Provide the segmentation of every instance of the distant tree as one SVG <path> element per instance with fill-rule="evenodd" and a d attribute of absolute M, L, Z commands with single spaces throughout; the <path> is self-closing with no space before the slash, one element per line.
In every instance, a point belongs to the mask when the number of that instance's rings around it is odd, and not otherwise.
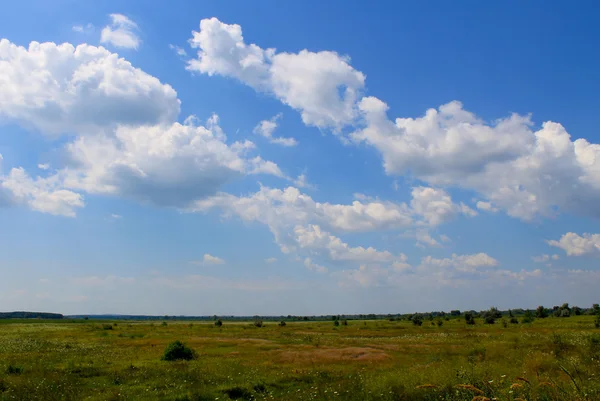
<path fill-rule="evenodd" d="M 593 304 L 592 309 L 594 313 L 595 314 L 596 314 L 600 313 L 600 305 L 596 303 L 597 304 Z"/>
<path fill-rule="evenodd" d="M 515 317 L 511 317 L 510 319 L 510 323 L 513 324 L 518 324 L 519 322 L 517 318 Z"/>
<path fill-rule="evenodd" d="M 560 313 L 560 317 L 570 317 L 570 313 L 571 313 L 569 309 L 562 309 Z"/>
<path fill-rule="evenodd" d="M 509 315 L 509 317 L 511 317 L 512 319 L 513 315 L 512 311 L 510 308 L 508 311 Z"/>
<path fill-rule="evenodd" d="M 214 322 L 214 323 L 216 327 L 220 327 L 224 324 L 223 323 L 221 319 L 219 319 Z"/>
<path fill-rule="evenodd" d="M 261 320 L 255 320 L 254 322 L 254 326 L 257 327 L 263 327 L 263 321 Z"/>
<path fill-rule="evenodd" d="M 580 307 L 574 306 L 573 306 L 571 310 L 572 314 L 576 316 L 578 316 L 582 314 L 582 311 Z"/>
<path fill-rule="evenodd" d="M 413 315 L 412 320 L 413 325 L 417 326 L 421 326 L 423 323 L 423 318 L 419 315 Z"/>
<path fill-rule="evenodd" d="M 526 324 L 527 323 L 531 323 L 535 320 L 534 316 L 531 311 L 527 310 L 525 313 L 523 318 L 522 319 L 522 323 Z"/>
<path fill-rule="evenodd" d="M 334 326 L 336 326 L 336 327 L 340 325 L 339 320 L 335 319 L 337 320 L 334 320 Z"/>
<path fill-rule="evenodd" d="M 465 321 L 467 325 L 473 325 L 475 324 L 475 320 L 472 313 L 468 312 L 466 313 L 465 314 Z"/>
<path fill-rule="evenodd" d="M 545 318 L 548 316 L 546 310 L 543 306 L 542 307 L 541 305 L 537 307 L 535 315 L 536 315 L 536 318 Z"/>
<path fill-rule="evenodd" d="M 282 320 L 279 324 L 280 327 L 284 327 L 286 326 L 286 322 Z"/>
<path fill-rule="evenodd" d="M 453 316 L 460 316 L 461 314 L 460 310 L 451 310 L 450 315 Z"/>
<path fill-rule="evenodd" d="M 482 312 L 482 316 L 484 320 L 484 323 L 489 324 L 494 324 L 496 320 L 502 316 L 500 311 L 495 307 L 491 307 L 489 310 Z"/>

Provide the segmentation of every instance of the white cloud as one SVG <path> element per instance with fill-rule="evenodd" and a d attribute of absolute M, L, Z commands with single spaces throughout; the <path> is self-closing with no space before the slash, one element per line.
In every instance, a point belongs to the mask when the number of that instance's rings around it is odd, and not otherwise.
<path fill-rule="evenodd" d="M 568 232 L 561 237 L 558 241 L 552 240 L 546 241 L 549 245 L 563 249 L 567 254 L 569 256 L 580 256 L 588 254 L 600 254 L 600 234 L 593 234 L 585 233 L 581 236 L 572 232 Z"/>
<path fill-rule="evenodd" d="M 186 57 L 187 55 L 187 54 L 186 50 L 180 47 L 175 45 L 169 44 L 169 48 L 174 51 L 175 51 L 176 54 L 181 57 Z"/>
<path fill-rule="evenodd" d="M 188 119 L 185 124 L 158 125 L 133 127 L 119 126 L 112 136 L 102 135 L 91 137 L 81 137 L 66 146 L 70 161 L 69 166 L 60 172 L 66 187 L 91 193 L 119 196 L 163 206 L 185 207 L 191 201 L 212 195 L 224 184 L 235 178 L 248 174 L 270 174 L 284 176 L 276 165 L 259 157 L 246 158 L 245 154 L 255 147 L 251 142 L 236 142 L 230 145 L 226 143 L 226 136 L 218 125 L 218 116 L 212 116 L 204 126 L 196 125 L 195 119 Z"/>
<path fill-rule="evenodd" d="M 412 196 L 411 207 L 416 214 L 422 216 L 425 223 L 435 226 L 456 218 L 457 215 L 462 214 L 472 217 L 478 215 L 476 212 L 464 204 L 455 204 L 448 193 L 442 189 L 438 189 L 425 187 L 415 187 L 412 191 Z"/>
<path fill-rule="evenodd" d="M 325 273 L 329 270 L 325 267 L 320 265 L 313 262 L 312 259 L 308 257 L 304 259 L 304 265 L 307 269 L 317 271 L 315 272 L 321 273 Z"/>
<path fill-rule="evenodd" d="M 74 192 L 64 189 L 61 180 L 56 176 L 45 178 L 38 177 L 34 179 L 29 176 L 22 168 L 13 168 L 7 176 L 0 175 L 0 203 L 2 203 L 2 198 L 5 198 L 9 204 L 21 205 L 28 207 L 33 210 L 54 215 L 61 215 L 74 218 L 76 209 L 84 206 L 83 196 Z"/>
<path fill-rule="evenodd" d="M 201 20 L 199 32 L 193 32 L 193 37 L 189 40 L 191 47 L 199 49 L 197 58 L 189 61 L 186 69 L 212 75 L 220 75 L 237 79 L 259 91 L 270 93 L 286 104 L 299 111 L 305 124 L 323 128 L 339 129 L 357 118 L 356 100 L 364 85 L 365 76 L 351 67 L 348 58 L 329 51 L 313 52 L 304 49 L 298 53 L 277 53 L 275 49 L 264 49 L 254 44 L 245 43 L 240 25 L 226 24 L 215 18 Z"/>
<path fill-rule="evenodd" d="M 380 251 L 371 247 L 366 248 L 362 247 L 352 247 L 345 243 L 339 238 L 323 230 L 318 225 L 310 225 L 306 226 L 295 226 L 293 233 L 293 240 L 298 248 L 326 257 L 332 261 L 347 261 L 359 263 L 391 263 L 397 258 L 403 259 L 403 256 L 395 256 L 387 251 Z"/>
<path fill-rule="evenodd" d="M 365 120 L 365 127 L 354 132 L 351 136 L 354 141 L 367 143 L 379 150 L 382 155 L 386 172 L 392 175 L 412 174 L 416 178 L 435 185 L 471 189 L 489 200 L 478 202 L 478 208 L 491 211 L 502 209 L 512 216 L 527 220 L 539 215 L 554 215 L 559 209 L 590 215 L 599 215 L 600 177 L 600 145 L 592 144 L 581 138 L 572 143 L 570 136 L 560 124 L 546 121 L 539 131 L 531 131 L 532 122 L 528 116 L 513 115 L 489 125 L 464 109 L 458 101 L 441 106 L 438 110 L 431 109 L 421 118 L 399 118 L 393 123 L 386 117 L 387 105 L 375 97 L 362 98 L 359 106 Z"/>
<path fill-rule="evenodd" d="M 208 265 L 216 265 L 225 264 L 225 261 L 222 259 L 218 257 L 208 254 L 204 254 L 203 259 L 203 264 Z"/>
<path fill-rule="evenodd" d="M 273 257 L 272 257 L 265 259 L 265 262 L 269 264 L 272 264 L 277 262 L 277 258 Z"/>
<path fill-rule="evenodd" d="M 100 42 L 112 45 L 119 48 L 138 49 L 141 41 L 136 33 L 138 29 L 137 24 L 127 17 L 121 14 L 110 14 L 111 24 L 102 28 Z"/>
<path fill-rule="evenodd" d="M 278 125 L 278 121 L 281 117 L 281 114 L 278 114 L 271 119 L 262 121 L 254 128 L 253 132 L 258 135 L 265 137 L 270 143 L 277 144 L 286 147 L 292 147 L 297 145 L 299 143 L 293 138 L 277 137 L 273 137 L 273 132 L 277 129 Z"/>
<path fill-rule="evenodd" d="M 92 33 L 93 32 L 95 28 L 93 24 L 89 23 L 85 25 L 76 25 L 72 26 L 72 30 L 75 32 L 86 34 Z"/>
<path fill-rule="evenodd" d="M 132 126 L 173 122 L 179 114 L 180 104 L 176 93 L 171 86 L 162 83 L 156 78 L 134 67 L 130 63 L 105 49 L 84 44 L 75 47 L 68 43 L 60 44 L 31 42 L 28 48 L 17 46 L 5 39 L 0 39 L 0 118 L 14 121 L 28 128 L 35 128 L 46 135 L 69 134 L 87 135 L 119 125 L 128 125 Z"/>
<path fill-rule="evenodd" d="M 477 201 L 476 205 L 477 209 L 486 211 L 491 212 L 493 213 L 498 212 L 499 209 L 493 206 L 494 205 L 490 202 L 481 201 Z"/>
<path fill-rule="evenodd" d="M 478 254 L 464 255 L 451 254 L 453 255 L 449 258 L 440 259 L 429 256 L 422 258 L 422 266 L 426 267 L 430 266 L 442 268 L 452 267 L 458 271 L 471 272 L 479 268 L 494 267 L 498 265 L 498 261 L 485 253 L 476 253 Z"/>
<path fill-rule="evenodd" d="M 115 213 L 111 214 L 110 213 L 110 218 L 112 219 L 119 220 L 117 219 L 122 219 L 122 216 L 118 214 L 113 214 Z"/>
<path fill-rule="evenodd" d="M 38 169 L 43 170 L 48 170 L 50 169 L 50 165 L 48 164 L 38 164 Z"/>

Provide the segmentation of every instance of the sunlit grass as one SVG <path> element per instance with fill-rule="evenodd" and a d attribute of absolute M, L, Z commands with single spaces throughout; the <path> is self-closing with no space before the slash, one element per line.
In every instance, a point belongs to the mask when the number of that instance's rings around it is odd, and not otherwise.
<path fill-rule="evenodd" d="M 5 321 L 0 324 L 0 400 L 225 400 L 236 397 L 240 399 L 319 400 L 594 400 L 600 400 L 600 330 L 594 328 L 594 316 L 575 317 L 538 319 L 531 324 L 503 324 L 467 326 L 462 318 L 445 321 L 441 327 L 426 321 L 419 327 L 408 321 L 349 321 L 347 326 L 334 326 L 332 322 L 289 322 L 282 328 L 278 322 L 267 322 L 260 328 L 251 323 L 225 322 L 221 328 L 210 322 L 169 322 L 166 326 L 158 322 L 65 322 Z M 196 351 L 198 357 L 192 361 L 161 361 L 166 345 L 178 339 Z"/>

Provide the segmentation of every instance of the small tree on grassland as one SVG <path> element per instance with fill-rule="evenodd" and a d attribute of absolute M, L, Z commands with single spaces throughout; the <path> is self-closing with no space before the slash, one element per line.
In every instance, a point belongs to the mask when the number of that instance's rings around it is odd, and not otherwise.
<path fill-rule="evenodd" d="M 166 361 L 189 360 L 196 359 L 197 355 L 195 351 L 184 344 L 178 340 L 171 343 L 167 346 L 161 359 Z"/>
<path fill-rule="evenodd" d="M 473 325 L 475 324 L 475 320 L 472 314 L 468 312 L 466 313 L 465 314 L 465 321 L 467 325 Z"/>

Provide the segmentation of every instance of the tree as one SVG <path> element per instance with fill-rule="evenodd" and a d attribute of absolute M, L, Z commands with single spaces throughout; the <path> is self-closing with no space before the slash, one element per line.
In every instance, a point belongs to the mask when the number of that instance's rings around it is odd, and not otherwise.
<path fill-rule="evenodd" d="M 540 306 L 537 307 L 536 312 L 535 314 L 537 318 L 545 318 L 547 317 L 547 313 L 544 307 L 540 305 Z"/>
<path fill-rule="evenodd" d="M 220 327 L 224 324 L 223 323 L 221 319 L 217 319 L 219 320 L 215 321 L 215 323 L 214 323 L 216 327 Z"/>
<path fill-rule="evenodd" d="M 279 324 L 280 327 L 284 327 L 286 326 L 286 322 L 285 321 L 281 321 Z"/>
<path fill-rule="evenodd" d="M 466 313 L 465 314 L 465 320 L 467 325 L 473 325 L 475 324 L 475 320 L 472 313 L 468 312 Z"/>
<path fill-rule="evenodd" d="M 421 316 L 419 315 L 414 315 L 411 320 L 412 320 L 413 325 L 417 326 L 421 326 L 423 324 L 423 320 Z"/>

